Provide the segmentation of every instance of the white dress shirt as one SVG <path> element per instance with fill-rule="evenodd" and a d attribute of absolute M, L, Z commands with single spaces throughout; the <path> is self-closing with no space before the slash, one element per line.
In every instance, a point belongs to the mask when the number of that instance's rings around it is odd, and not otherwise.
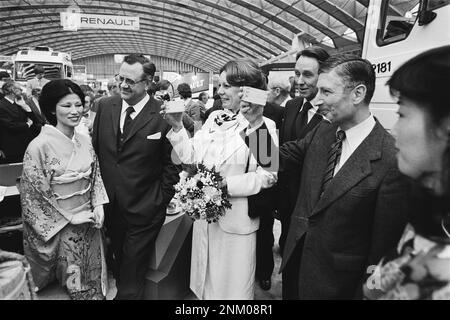
<path fill-rule="evenodd" d="M 316 113 L 318 109 L 318 105 L 317 107 L 314 103 L 314 99 L 310 101 L 309 101 L 313 107 L 308 110 L 308 118 L 307 123 L 309 123 Z M 305 98 L 303 101 L 303 104 L 299 111 L 299 113 L 303 110 L 304 106 L 307 101 Z"/>
<path fill-rule="evenodd" d="M 144 98 L 136 104 L 133 107 L 135 111 L 134 112 L 130 114 L 131 119 L 134 120 L 142 110 L 149 100 L 150 98 L 148 94 L 145 94 Z M 120 129 L 123 134 L 123 128 L 125 120 L 127 107 L 131 106 L 124 100 L 122 100 L 122 108 L 120 118 Z"/>
<path fill-rule="evenodd" d="M 33 96 L 32 95 L 32 100 L 35 104 L 39 112 L 42 113 L 38 100 Z"/>
<path fill-rule="evenodd" d="M 359 124 L 345 131 L 346 136 L 342 144 L 342 151 L 339 162 L 336 166 L 334 172 L 334 176 L 336 174 L 362 142 L 366 139 L 373 129 L 376 123 L 372 113 L 368 118 Z M 341 130 L 339 127 L 337 131 Z"/>

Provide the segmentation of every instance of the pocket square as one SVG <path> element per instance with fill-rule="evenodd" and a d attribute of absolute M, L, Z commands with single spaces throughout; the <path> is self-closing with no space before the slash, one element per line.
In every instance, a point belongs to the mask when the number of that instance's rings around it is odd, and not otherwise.
<path fill-rule="evenodd" d="M 150 135 L 147 136 L 147 139 L 152 140 L 160 139 L 161 137 L 161 132 L 157 132 L 157 133 Z"/>

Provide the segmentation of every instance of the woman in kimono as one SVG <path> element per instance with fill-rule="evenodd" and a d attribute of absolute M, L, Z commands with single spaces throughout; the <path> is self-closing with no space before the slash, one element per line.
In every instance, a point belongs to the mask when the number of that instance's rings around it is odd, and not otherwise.
<path fill-rule="evenodd" d="M 24 252 L 31 266 L 32 275 L 38 291 L 56 279 L 65 288 L 72 299 L 104 299 L 107 291 L 107 281 L 102 232 L 101 228 L 104 220 L 103 205 L 109 201 L 99 171 L 98 162 L 89 137 L 76 132 L 75 128 L 79 123 L 83 113 L 84 95 L 78 85 L 68 80 L 55 80 L 46 84 L 43 88 L 39 101 L 42 110 L 50 124 L 43 127 L 41 133 L 29 144 L 24 157 L 20 188 L 24 234 Z"/>
<path fill-rule="evenodd" d="M 219 86 L 218 92 L 222 99 L 224 110 L 214 111 L 199 131 L 190 139 L 182 123 L 182 113 L 167 113 L 164 105 L 161 112 L 167 121 L 172 127 L 167 136 L 182 163 L 189 164 L 202 162 L 209 168 L 215 167 L 224 179 L 232 207 L 217 222 L 208 224 L 205 220 L 194 221 L 193 230 L 190 287 L 199 299 L 233 299 L 246 300 L 254 298 L 255 269 L 256 259 L 256 232 L 259 226 L 259 217 L 249 218 L 248 196 L 259 193 L 261 189 L 271 187 L 276 181 L 275 174 L 259 167 L 246 144 L 242 134 L 252 127 L 240 110 L 240 86 L 249 86 L 261 89 L 266 89 L 265 78 L 257 64 L 251 60 L 242 59 L 228 62 L 220 71 Z M 272 135 L 276 135 L 274 122 L 265 118 L 266 125 Z"/>
<path fill-rule="evenodd" d="M 397 99 L 399 119 L 392 131 L 396 139 L 396 146 L 399 150 L 397 157 L 400 171 L 414 180 L 415 183 L 411 197 L 411 206 L 408 225 L 396 248 L 386 254 L 364 286 L 364 291 L 366 299 L 411 300 L 428 300 L 441 299 L 450 300 L 450 109 L 449 105 L 450 95 L 448 88 L 450 81 L 450 45 L 428 51 L 410 60 L 394 72 L 388 83 L 392 94 Z"/>

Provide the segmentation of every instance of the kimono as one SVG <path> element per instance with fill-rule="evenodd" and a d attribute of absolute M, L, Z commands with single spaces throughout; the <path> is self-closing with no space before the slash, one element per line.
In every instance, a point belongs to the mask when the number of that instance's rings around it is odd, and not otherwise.
<path fill-rule="evenodd" d="M 437 242 L 426 238 L 416 233 L 412 226 L 408 225 L 395 251 L 387 255 L 373 271 L 372 275 L 368 279 L 364 288 L 365 298 L 375 300 L 450 300 L 450 238 L 443 242 Z"/>
<path fill-rule="evenodd" d="M 24 252 L 31 266 L 32 275 L 38 289 L 42 289 L 56 278 L 62 286 L 66 287 L 71 299 L 104 299 L 107 291 L 107 278 L 102 229 L 96 229 L 92 223 L 74 225 L 69 223 L 71 217 L 83 211 L 89 210 L 109 202 L 99 171 L 98 161 L 89 138 L 75 131 L 73 138 L 69 138 L 53 126 L 45 125 L 39 136 L 31 142 L 25 153 L 20 188 L 23 224 Z"/>
<path fill-rule="evenodd" d="M 203 162 L 207 167 L 215 167 L 222 177 L 226 177 L 229 200 L 232 206 L 217 222 L 208 224 L 205 220 L 196 220 L 193 225 L 190 288 L 199 299 L 212 300 L 250 300 L 254 299 L 254 290 L 256 259 L 256 232 L 259 227 L 259 218 L 250 218 L 248 214 L 248 202 L 247 197 L 259 193 L 261 189 L 269 187 L 268 180 L 271 175 L 267 173 L 258 166 L 254 157 L 249 160 L 248 167 L 249 150 L 239 133 L 248 127 L 248 122 L 241 114 L 234 115 L 228 110 L 213 112 L 200 130 L 190 140 L 185 129 L 175 133 L 172 129 L 167 136 L 177 154 L 182 162 L 187 164 Z M 272 120 L 264 118 L 271 135 L 276 135 L 275 126 Z"/>

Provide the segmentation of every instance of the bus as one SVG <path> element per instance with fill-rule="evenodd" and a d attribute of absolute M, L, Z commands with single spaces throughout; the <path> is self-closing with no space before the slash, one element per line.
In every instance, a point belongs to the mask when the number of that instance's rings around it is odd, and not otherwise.
<path fill-rule="evenodd" d="M 45 70 L 44 77 L 49 80 L 60 79 L 72 79 L 73 73 L 73 66 L 70 53 L 55 51 L 48 47 L 44 47 L 40 47 L 30 48 L 26 48 L 19 50 L 14 59 L 13 80 L 25 87 L 27 81 L 35 77 L 34 71 L 34 67 L 38 65 L 42 66 Z"/>
<path fill-rule="evenodd" d="M 370 107 L 373 114 L 382 124 L 386 129 L 391 130 L 397 119 L 397 106 L 390 94 L 386 83 L 394 71 L 406 61 L 422 52 L 434 48 L 450 44 L 450 0 L 410 0 L 406 1 L 394 0 L 373 0 L 369 3 L 363 46 L 362 57 L 370 61 L 376 74 L 376 86 Z"/>

